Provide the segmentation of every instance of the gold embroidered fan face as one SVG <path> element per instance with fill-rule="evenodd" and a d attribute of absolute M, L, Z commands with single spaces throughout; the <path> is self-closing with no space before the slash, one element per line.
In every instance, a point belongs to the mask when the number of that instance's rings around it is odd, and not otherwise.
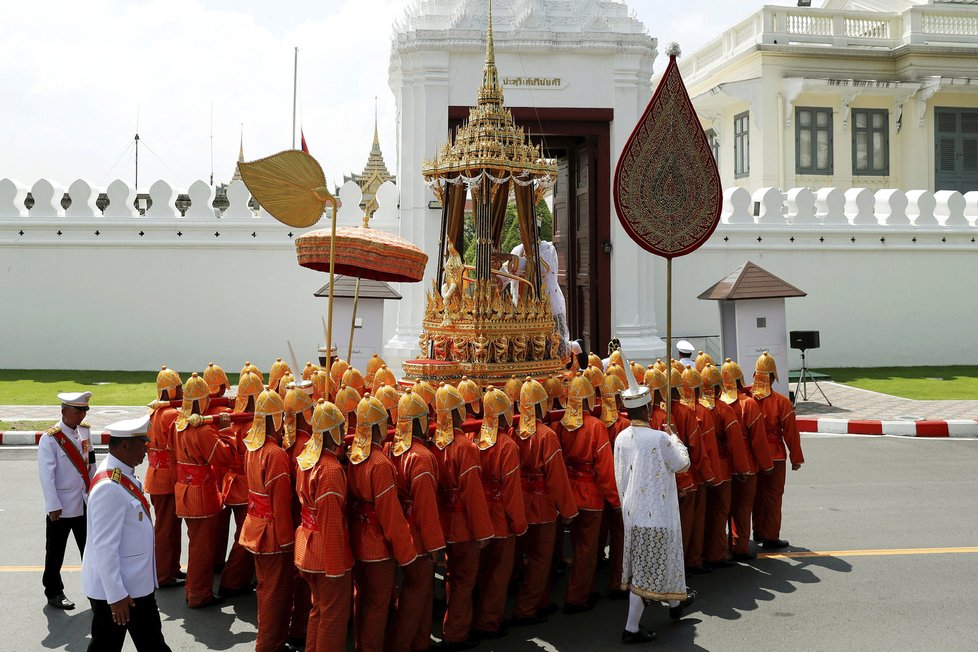
<path fill-rule="evenodd" d="M 328 202 L 334 200 L 326 185 L 325 175 L 319 163 L 310 155 L 299 150 L 288 150 L 253 162 L 239 162 L 238 166 L 243 180 L 256 201 L 270 214 L 280 221 L 295 228 L 311 227 L 319 221 Z"/>

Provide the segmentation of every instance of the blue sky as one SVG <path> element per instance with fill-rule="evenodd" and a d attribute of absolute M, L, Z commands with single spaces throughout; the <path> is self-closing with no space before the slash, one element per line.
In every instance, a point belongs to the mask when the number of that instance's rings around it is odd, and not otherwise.
<path fill-rule="evenodd" d="M 132 182 L 133 152 L 131 145 L 138 121 L 140 137 L 140 189 L 161 178 L 182 189 L 211 173 L 211 114 L 213 110 L 213 148 L 215 181 L 227 181 L 233 171 L 243 122 L 246 159 L 291 147 L 293 47 L 300 47 L 300 110 L 307 141 L 333 181 L 363 168 L 372 138 L 374 97 L 378 97 L 381 142 L 389 168 L 394 169 L 394 98 L 386 82 L 392 24 L 409 3 L 404 0 L 156 0 L 125 2 L 118 0 L 45 0 L 44 2 L 0 2 L 0 22 L 6 35 L 0 41 L 0 87 L 4 88 L 0 117 L 0 178 L 9 177 L 30 185 L 43 176 L 66 185 L 79 177 L 104 186 L 117 177 Z M 661 46 L 676 39 L 688 53 L 766 4 L 796 5 L 795 0 L 634 0 L 627 2 Z M 661 70 L 666 57 L 660 55 L 655 68 Z"/>

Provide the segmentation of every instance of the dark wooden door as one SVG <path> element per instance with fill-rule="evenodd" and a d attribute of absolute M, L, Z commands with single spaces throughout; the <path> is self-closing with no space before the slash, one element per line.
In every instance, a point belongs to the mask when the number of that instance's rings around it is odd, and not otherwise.
<path fill-rule="evenodd" d="M 936 155 L 935 190 L 956 190 L 962 193 L 978 190 L 978 110 L 970 109 L 943 108 L 937 107 L 935 111 L 936 132 L 935 137 Z"/>
<path fill-rule="evenodd" d="M 553 203 L 553 243 L 557 252 L 558 262 L 558 283 L 569 309 L 569 300 L 572 288 L 572 276 L 568 274 L 570 259 L 568 243 L 570 231 L 569 210 L 569 161 L 566 155 L 562 155 L 557 158 L 558 166 L 557 179 L 554 188 Z"/>
<path fill-rule="evenodd" d="M 595 339 L 597 335 L 595 320 L 597 304 L 593 299 L 592 290 L 596 285 L 593 278 L 595 270 L 593 250 L 594 240 L 592 236 L 594 229 L 594 196 L 591 176 L 594 167 L 591 163 L 594 149 L 587 142 L 573 149 L 574 168 L 573 173 L 574 183 L 572 189 L 574 230 L 572 238 L 572 258 L 569 269 L 574 276 L 574 291 L 569 320 L 571 328 L 571 338 L 582 338 L 586 344 L 585 352 L 592 350 L 597 343 Z"/>

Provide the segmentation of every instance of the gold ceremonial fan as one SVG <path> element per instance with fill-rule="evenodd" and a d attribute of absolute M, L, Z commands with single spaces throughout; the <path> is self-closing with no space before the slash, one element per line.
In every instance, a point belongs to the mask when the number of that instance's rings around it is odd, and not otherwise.
<path fill-rule="evenodd" d="M 289 226 L 296 228 L 311 227 L 319 221 L 327 204 L 335 204 L 335 199 L 327 188 L 323 169 L 312 156 L 300 150 L 288 150 L 251 162 L 240 162 L 238 166 L 244 182 L 258 203 L 276 219 Z"/>

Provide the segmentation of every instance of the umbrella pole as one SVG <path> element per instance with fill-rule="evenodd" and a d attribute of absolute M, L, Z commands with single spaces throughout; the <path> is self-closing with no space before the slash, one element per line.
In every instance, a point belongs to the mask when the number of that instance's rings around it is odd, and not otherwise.
<path fill-rule="evenodd" d="M 667 332 L 666 341 L 667 345 L 666 358 L 667 367 L 666 374 L 666 423 L 669 428 L 672 429 L 671 412 L 671 375 L 672 367 L 671 363 L 672 339 L 672 258 L 667 258 L 667 321 L 666 328 Z"/>
<path fill-rule="evenodd" d="M 328 301 L 327 324 L 327 341 L 326 343 L 328 365 L 331 369 L 333 312 L 334 296 L 335 264 L 335 242 L 337 223 L 337 207 L 335 198 L 331 196 L 326 200 L 332 204 L 332 218 L 330 248 L 329 269 L 329 286 Z M 326 390 L 325 393 L 327 397 L 330 395 L 330 383 L 329 370 L 327 370 L 327 374 L 325 386 Z"/>
<path fill-rule="evenodd" d="M 350 332 L 348 353 L 347 362 L 352 365 L 352 353 L 358 306 L 358 302 L 361 278 L 358 274 L 355 290 Z"/>

